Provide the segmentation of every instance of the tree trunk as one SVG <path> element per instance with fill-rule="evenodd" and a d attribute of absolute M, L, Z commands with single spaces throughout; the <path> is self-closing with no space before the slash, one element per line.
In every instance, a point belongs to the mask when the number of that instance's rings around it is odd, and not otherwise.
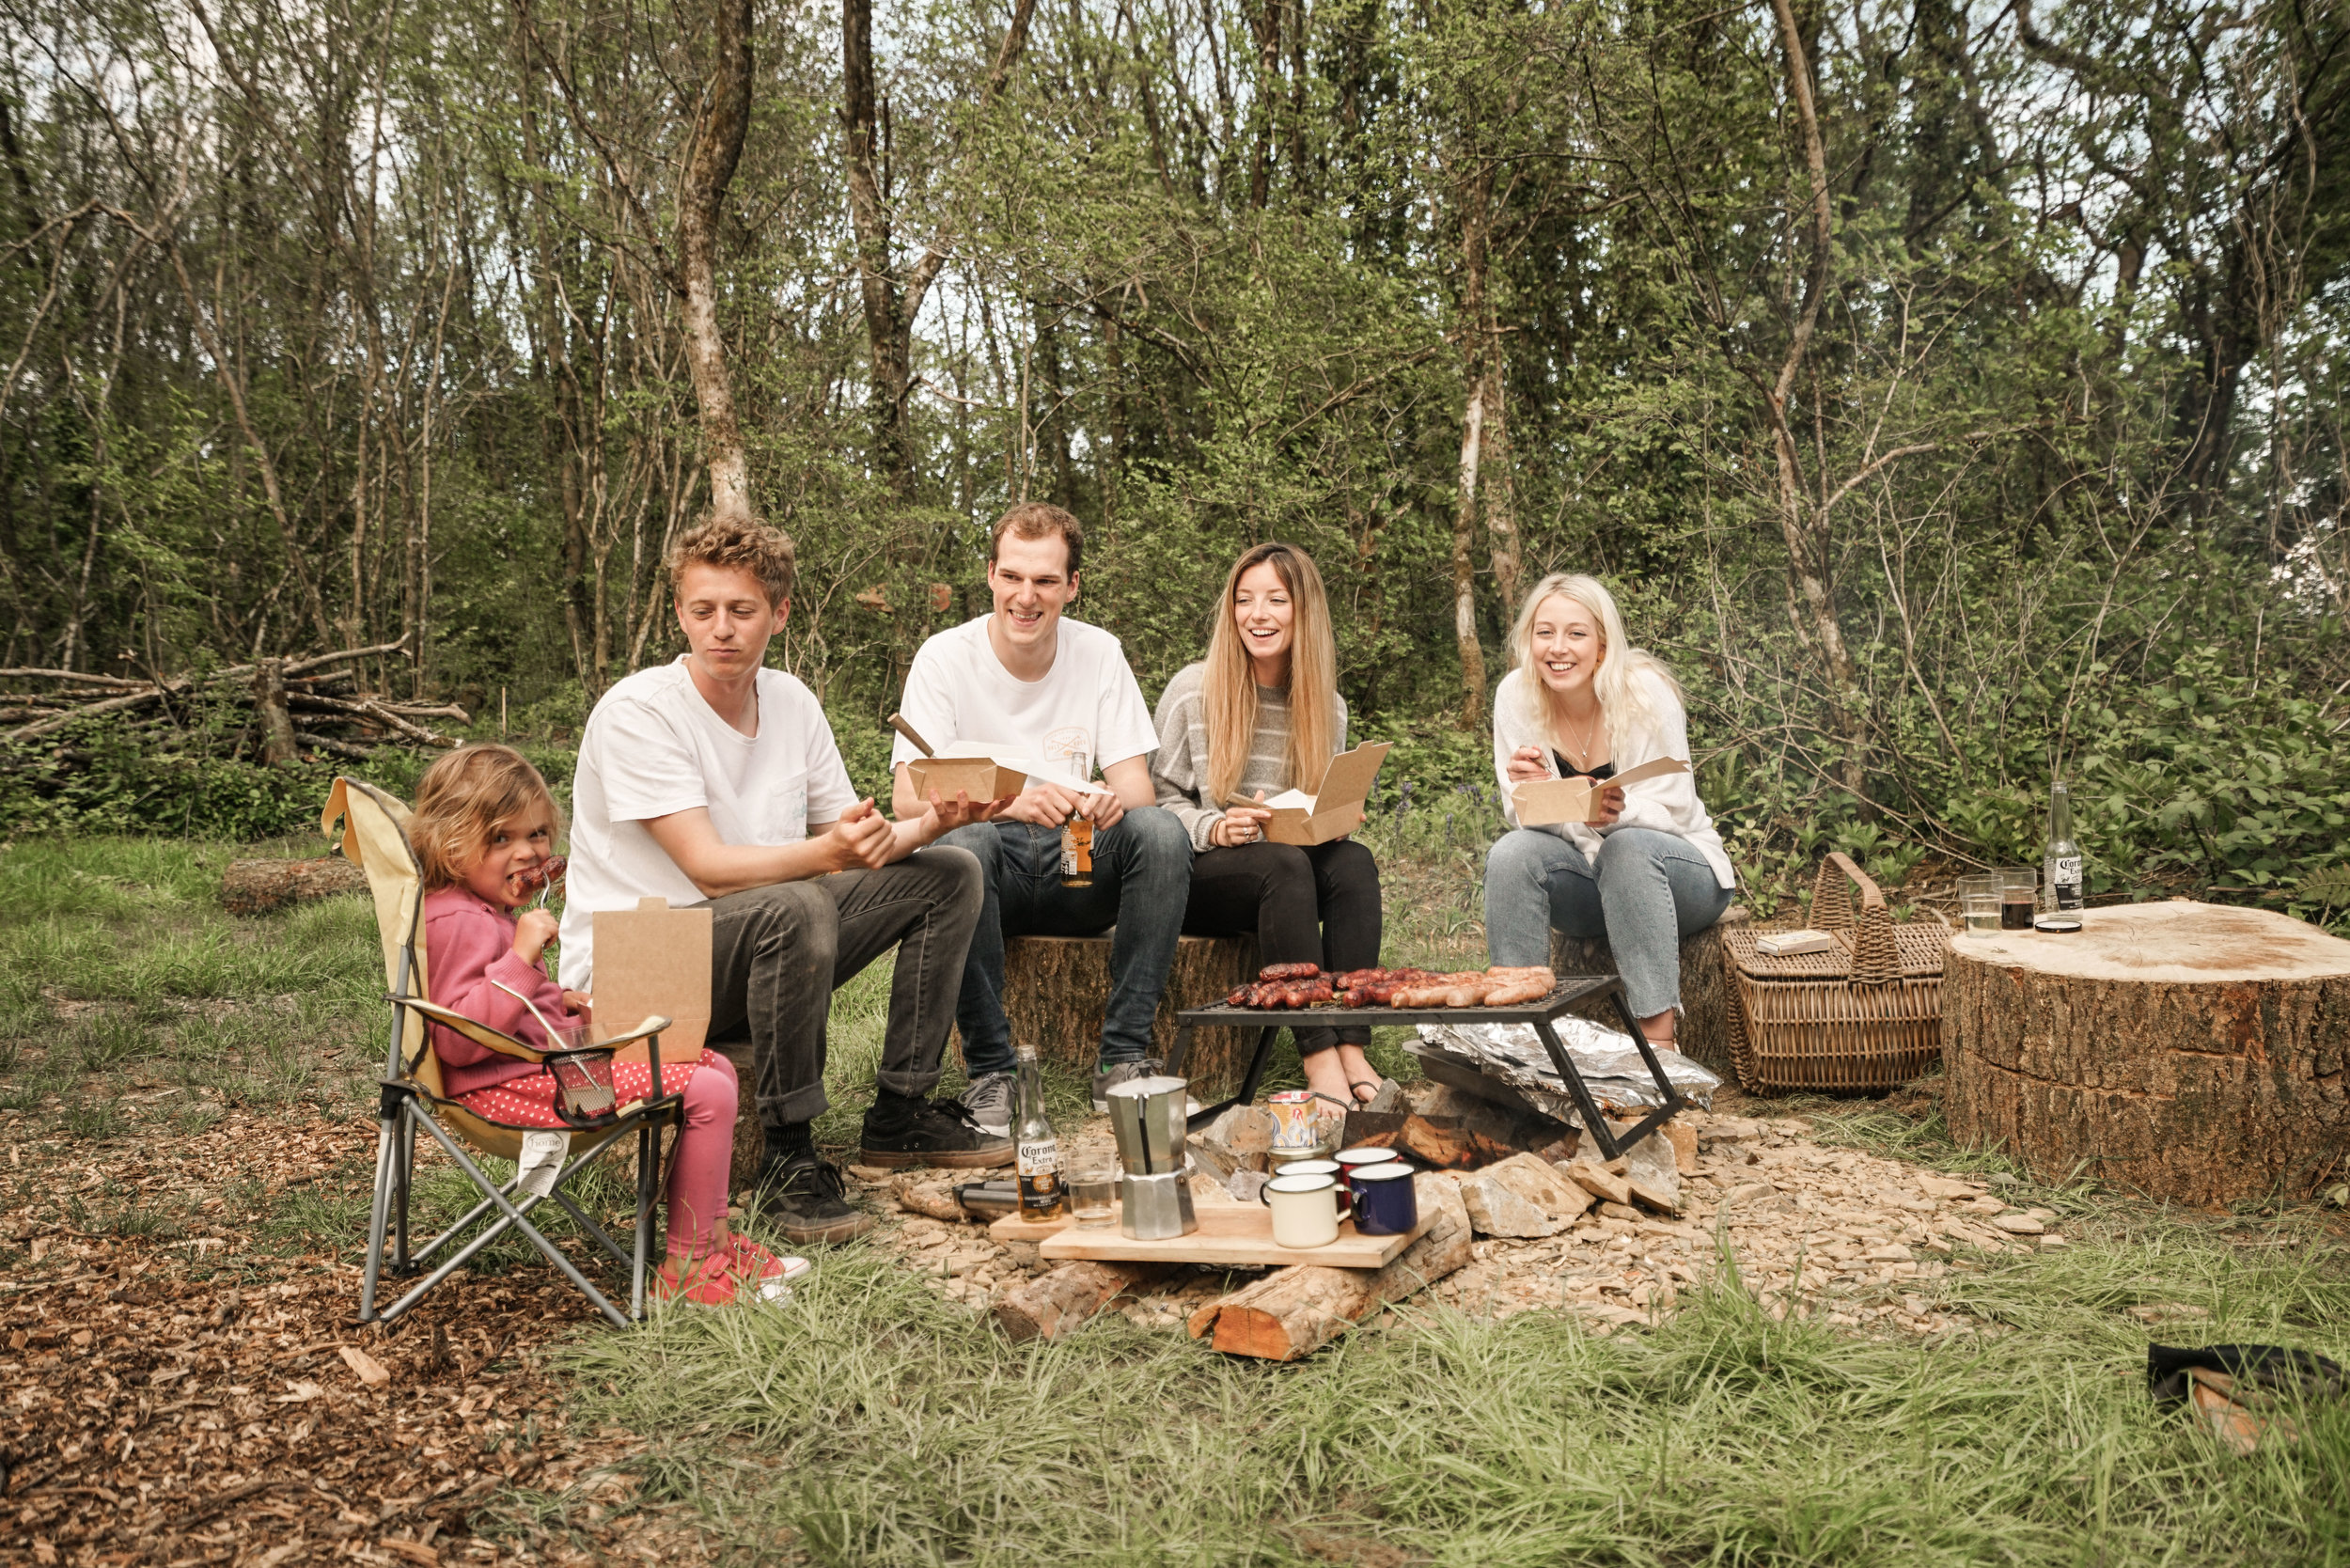
<path fill-rule="evenodd" d="M 928 290 L 951 251 L 953 231 L 943 227 L 901 283 L 894 268 L 888 207 L 890 177 L 879 146 L 885 107 L 879 99 L 872 49 L 870 0 L 842 0 L 843 116 L 849 198 L 862 303 L 868 330 L 872 379 L 870 393 L 877 464 L 897 495 L 911 500 L 916 478 L 916 454 L 911 424 L 911 332 Z M 980 95 L 978 113 L 984 115 L 1000 94 L 1025 47 L 1036 0 L 1016 0 L 1013 15 Z"/>
<path fill-rule="evenodd" d="M 189 313 L 189 323 L 214 368 L 216 378 L 229 400 L 232 412 L 262 479 L 266 500 L 274 520 L 288 567 L 303 598 L 305 608 L 321 642 L 332 644 L 335 635 L 294 525 L 283 500 L 274 463 L 251 418 L 242 385 L 218 338 L 208 323 L 176 240 L 166 233 L 163 241 Z"/>
<path fill-rule="evenodd" d="M 1383 1308 L 1466 1265 L 1472 1255 L 1472 1229 L 1457 1183 L 1440 1176 L 1425 1174 L 1413 1178 L 1422 1212 L 1436 1211 L 1431 1229 L 1391 1262 L 1379 1269 L 1346 1269 L 1307 1264 L 1284 1268 L 1196 1311 L 1187 1324 L 1193 1338 L 1206 1337 L 1213 1329 L 1213 1347 L 1219 1352 L 1285 1361 L 1300 1358 Z"/>
<path fill-rule="evenodd" d="M 1463 700 L 1457 722 L 1461 729 L 1480 729 L 1483 723 L 1486 674 L 1477 623 L 1474 573 L 1474 552 L 1480 477 L 1485 455 L 1485 433 L 1491 381 L 1485 368 L 1490 346 L 1487 326 L 1488 224 L 1492 181 L 1491 165 L 1480 158 L 1473 163 L 1464 181 L 1460 211 L 1464 286 L 1460 314 L 1466 394 L 1451 557 L 1455 634 L 1462 672 Z"/>
<path fill-rule="evenodd" d="M 264 765 L 274 766 L 293 762 L 299 758 L 285 680 L 285 660 L 266 657 L 257 663 L 254 679 L 256 719 L 262 732 L 261 760 Z"/>
<path fill-rule="evenodd" d="M 1802 138 L 1810 190 L 1806 274 L 1791 337 L 1765 409 L 1773 431 L 1781 528 L 1803 613 L 1811 624 L 1795 628 L 1820 650 L 1830 689 L 1835 726 L 1844 748 L 1841 782 L 1857 799 L 1865 799 L 1866 767 L 1857 676 L 1838 621 L 1826 575 L 1829 558 L 1825 510 L 1809 517 L 1795 438 L 1792 431 L 1792 396 L 1808 355 L 1827 287 L 1832 258 L 1833 225 L 1831 196 L 1808 54 L 1788 0 L 1773 0 L 1787 64 L 1790 93 Z"/>
<path fill-rule="evenodd" d="M 1943 987 L 1947 1121 L 1962 1143 L 2003 1149 L 2047 1183 L 2082 1176 L 2183 1202 L 2214 1205 L 2277 1193 L 2296 1200 L 2342 1177 L 2350 1138 L 2350 1100 L 2341 1072 L 2350 1050 L 2350 944 L 2280 914 L 2179 901 L 2085 910 L 2079 933 L 2014 933 L 1957 937 L 1950 947 Z"/>
<path fill-rule="evenodd" d="M 680 189 L 678 225 L 687 362 L 696 391 L 714 512 L 750 512 L 750 488 L 723 337 L 716 319 L 715 248 L 726 192 L 736 169 L 746 137 L 753 81 L 751 0 L 714 0 L 715 38 L 711 73 Z"/>
<path fill-rule="evenodd" d="M 1480 461 L 1480 504 L 1497 597 L 1506 616 L 1515 614 L 1521 590 L 1521 557 L 1514 508 L 1514 486 L 1510 456 L 1503 356 L 1497 336 L 1489 336 L 1481 408 L 1483 423 Z"/>
<path fill-rule="evenodd" d="M 1276 88 L 1280 77 L 1279 54 L 1280 22 L 1277 0 L 1259 0 L 1246 13 L 1258 49 L 1258 74 L 1251 110 L 1257 121 L 1257 135 L 1251 168 L 1249 201 L 1250 210 L 1261 212 L 1268 204 L 1270 174 L 1276 132 L 1275 121 Z"/>

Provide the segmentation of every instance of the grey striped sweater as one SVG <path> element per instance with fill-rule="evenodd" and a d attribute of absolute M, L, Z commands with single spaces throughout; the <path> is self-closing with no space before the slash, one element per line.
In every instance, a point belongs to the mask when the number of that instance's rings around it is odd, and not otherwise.
<path fill-rule="evenodd" d="M 1208 750 L 1203 685 L 1204 664 L 1195 662 L 1172 678 L 1159 698 L 1155 715 L 1159 745 L 1151 764 L 1157 804 L 1182 820 L 1196 851 L 1211 848 L 1210 835 L 1225 814 L 1221 803 L 1204 800 Z M 1257 714 L 1248 755 L 1234 792 L 1239 798 L 1253 798 L 1261 790 L 1268 798 L 1299 784 L 1289 776 L 1290 707 L 1287 691 L 1259 686 Z M 1344 750 L 1347 715 L 1344 700 L 1336 694 L 1336 750 Z"/>

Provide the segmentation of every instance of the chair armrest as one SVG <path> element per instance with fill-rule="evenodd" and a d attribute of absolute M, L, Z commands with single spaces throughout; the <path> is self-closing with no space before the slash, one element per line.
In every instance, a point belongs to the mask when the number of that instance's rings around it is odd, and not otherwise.
<path fill-rule="evenodd" d="M 598 1048 L 617 1048 L 657 1034 L 670 1027 L 672 1020 L 665 1016 L 653 1015 L 646 1018 L 632 1030 L 594 1043 Z"/>
<path fill-rule="evenodd" d="M 418 997 L 387 996 L 386 999 L 397 1005 L 413 1009 L 447 1027 L 472 1042 L 494 1052 L 536 1064 L 543 1061 L 545 1054 L 514 1038 L 446 1007 Z"/>

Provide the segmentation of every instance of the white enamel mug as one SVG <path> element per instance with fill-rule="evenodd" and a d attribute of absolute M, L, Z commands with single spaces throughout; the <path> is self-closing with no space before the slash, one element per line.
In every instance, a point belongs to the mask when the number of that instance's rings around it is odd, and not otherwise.
<path fill-rule="evenodd" d="M 1259 1197 L 1271 1208 L 1275 1244 L 1287 1248 L 1312 1248 L 1335 1242 L 1338 1232 L 1334 1178 L 1326 1173 L 1277 1176 L 1266 1183 Z"/>

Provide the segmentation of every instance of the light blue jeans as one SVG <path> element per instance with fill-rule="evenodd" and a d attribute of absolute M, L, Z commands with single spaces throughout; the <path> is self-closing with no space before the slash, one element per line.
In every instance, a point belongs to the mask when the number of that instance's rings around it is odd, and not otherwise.
<path fill-rule="evenodd" d="M 1700 851 L 1675 833 L 1625 827 L 1606 836 L 1597 870 L 1574 843 L 1551 832 L 1521 828 L 1508 832 L 1490 848 L 1486 863 L 1485 915 L 1490 962 L 1496 965 L 1532 966 L 1549 964 L 1552 929 L 1574 937 L 1607 939 L 1635 1017 L 1646 1019 L 1681 1006 L 1678 941 L 1717 922 L 1731 901 L 1732 891 L 1719 886 L 1713 869 Z"/>

